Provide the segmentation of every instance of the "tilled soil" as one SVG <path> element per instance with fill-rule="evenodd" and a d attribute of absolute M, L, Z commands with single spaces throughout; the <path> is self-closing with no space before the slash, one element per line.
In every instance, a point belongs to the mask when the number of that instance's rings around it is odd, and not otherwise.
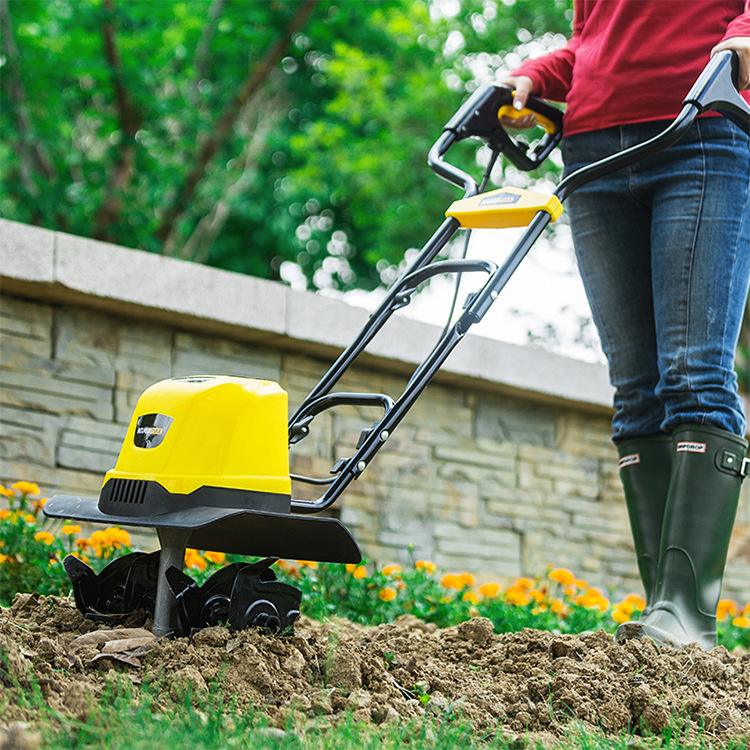
<path fill-rule="evenodd" d="M 182 701 L 187 689 L 197 696 L 223 688 L 234 700 L 235 710 L 251 706 L 264 712 L 272 726 L 346 720 L 377 724 L 420 718 L 427 713 L 461 716 L 482 733 L 518 734 L 519 748 L 537 741 L 551 748 L 574 726 L 589 733 L 617 735 L 632 733 L 634 746 L 650 746 L 653 741 L 638 739 L 660 734 L 668 727 L 681 732 L 687 744 L 699 729 L 717 746 L 750 744 L 750 653 L 728 653 L 722 646 L 707 653 L 693 645 L 682 651 L 655 648 L 650 642 L 632 641 L 621 647 L 604 631 L 573 636 L 528 629 L 517 633 L 495 634 L 489 619 L 479 618 L 442 630 L 406 615 L 392 624 L 368 628 L 343 621 L 320 623 L 301 617 L 291 637 L 272 637 L 256 631 L 231 632 L 222 627 L 207 628 L 190 638 L 156 639 L 136 620 L 115 629 L 98 626 L 84 619 L 68 599 L 19 594 L 10 609 L 0 609 L 0 706 L 5 702 L 0 720 L 0 734 L 14 722 L 33 722 L 35 717 L 19 698 L 35 678 L 49 707 L 85 721 L 92 703 L 115 677 L 137 685 L 158 678 L 164 688 L 159 693 L 165 710 Z"/>

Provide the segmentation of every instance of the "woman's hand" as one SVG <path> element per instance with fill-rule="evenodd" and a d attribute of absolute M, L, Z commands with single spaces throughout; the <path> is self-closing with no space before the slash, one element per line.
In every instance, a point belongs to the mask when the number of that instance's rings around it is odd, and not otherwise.
<path fill-rule="evenodd" d="M 526 105 L 529 96 L 533 91 L 534 85 L 532 79 L 527 76 L 507 76 L 498 82 L 501 84 L 514 89 L 514 96 L 513 107 L 517 110 L 522 110 Z M 510 129 L 527 129 L 535 126 L 537 122 L 535 115 L 530 114 L 522 117 L 515 118 L 509 117 L 502 117 L 500 120 L 502 127 Z"/>
<path fill-rule="evenodd" d="M 725 40 L 713 48 L 711 52 L 712 56 L 717 53 L 724 50 L 732 50 L 738 52 L 739 60 L 738 87 L 739 91 L 750 89 L 750 37 L 734 37 Z"/>

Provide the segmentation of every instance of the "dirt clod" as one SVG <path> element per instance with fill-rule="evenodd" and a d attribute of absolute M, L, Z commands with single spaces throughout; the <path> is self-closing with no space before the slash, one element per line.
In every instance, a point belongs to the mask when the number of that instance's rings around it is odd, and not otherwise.
<path fill-rule="evenodd" d="M 487 618 L 476 618 L 443 631 L 408 615 L 386 625 L 365 628 L 342 620 L 321 624 L 301 616 L 291 637 L 272 637 L 256 631 L 231 632 L 222 627 L 206 628 L 189 638 L 155 639 L 147 631 L 106 628 L 83 619 L 69 599 L 19 594 L 10 609 L 0 609 L 0 683 L 7 705 L 0 728 L 0 746 L 37 747 L 38 737 L 22 695 L 36 680 L 50 708 L 85 722 L 96 702 L 112 680 L 124 679 L 137 686 L 157 677 L 163 682 L 162 700 L 183 703 L 187 695 L 198 708 L 203 697 L 223 690 L 239 710 L 252 706 L 267 714 L 269 727 L 278 731 L 333 722 L 348 716 L 361 723 L 386 724 L 429 716 L 460 716 L 484 734 L 533 739 L 547 748 L 574 732 L 586 731 L 619 736 L 629 731 L 633 747 L 650 747 L 650 738 L 667 730 L 681 733 L 688 742 L 700 726 L 720 744 L 750 742 L 750 654 L 717 648 L 708 653 L 693 645 L 682 650 L 658 649 L 648 642 L 629 641 L 621 646 L 603 631 L 572 636 L 528 629 L 518 633 L 496 634 Z"/>

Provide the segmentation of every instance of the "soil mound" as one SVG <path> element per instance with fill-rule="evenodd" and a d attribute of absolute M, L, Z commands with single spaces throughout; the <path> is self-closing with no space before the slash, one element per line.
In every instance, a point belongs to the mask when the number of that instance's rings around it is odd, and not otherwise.
<path fill-rule="evenodd" d="M 10 609 L 0 609 L 0 683 L 9 706 L 2 721 L 33 721 L 19 695 L 35 679 L 50 707 L 84 720 L 91 702 L 117 674 L 137 685 L 159 677 L 164 708 L 181 701 L 187 688 L 197 695 L 223 689 L 240 709 L 251 704 L 264 712 L 273 726 L 285 727 L 290 722 L 331 722 L 350 716 L 357 722 L 379 723 L 423 717 L 426 712 L 461 715 L 479 731 L 512 733 L 541 739 L 551 747 L 573 724 L 593 733 L 618 735 L 628 730 L 636 737 L 657 734 L 670 726 L 689 740 L 699 728 L 722 744 L 750 738 L 750 653 L 729 653 L 721 646 L 708 653 L 693 645 L 682 651 L 655 648 L 650 642 L 630 642 L 621 647 L 604 631 L 573 636 L 528 629 L 517 633 L 495 634 L 490 621 L 480 617 L 443 630 L 407 615 L 390 624 L 366 628 L 343 620 L 320 623 L 301 617 L 291 637 L 272 637 L 253 630 L 232 633 L 223 627 L 206 628 L 190 638 L 157 640 L 137 617 L 120 628 L 101 627 L 84 619 L 68 599 L 19 594 Z"/>

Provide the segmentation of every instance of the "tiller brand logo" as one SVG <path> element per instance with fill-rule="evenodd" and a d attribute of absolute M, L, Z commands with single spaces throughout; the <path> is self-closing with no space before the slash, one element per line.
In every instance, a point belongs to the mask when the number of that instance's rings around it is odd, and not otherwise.
<path fill-rule="evenodd" d="M 134 437 L 134 443 L 136 447 L 143 448 L 153 448 L 159 446 L 163 440 L 174 418 L 161 414 L 153 413 L 139 416 L 136 423 Z"/>

